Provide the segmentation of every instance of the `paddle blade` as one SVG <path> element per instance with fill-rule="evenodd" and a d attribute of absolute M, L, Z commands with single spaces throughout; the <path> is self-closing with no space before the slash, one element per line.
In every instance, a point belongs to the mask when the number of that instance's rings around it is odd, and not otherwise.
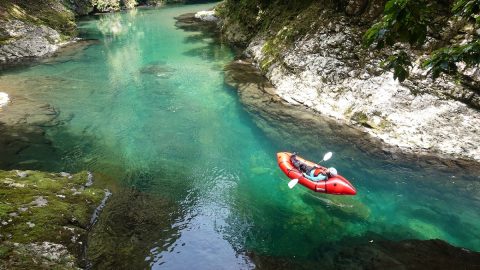
<path fill-rule="evenodd" d="M 323 161 L 327 161 L 328 160 L 332 157 L 333 153 L 331 152 L 329 152 L 325 154 L 323 158 Z"/>
<path fill-rule="evenodd" d="M 299 180 L 298 179 L 295 179 L 291 180 L 288 184 L 289 188 L 291 189 L 297 184 Z"/>

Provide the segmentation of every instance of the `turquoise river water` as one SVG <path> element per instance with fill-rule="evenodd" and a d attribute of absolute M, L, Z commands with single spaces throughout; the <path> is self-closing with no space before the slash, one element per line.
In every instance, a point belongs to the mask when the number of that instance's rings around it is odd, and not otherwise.
<path fill-rule="evenodd" d="M 1 71 L 0 78 L 2 86 L 10 85 L 13 101 L 20 96 L 52 105 L 59 113 L 60 125 L 44 127 L 51 151 L 37 150 L 31 147 L 19 153 L 18 158 L 23 161 L 42 160 L 33 169 L 57 171 L 91 170 L 117 186 L 111 200 L 92 234 L 87 255 L 92 265 L 98 268 L 236 269 L 252 267 L 261 260 L 264 264 L 269 258 L 308 263 L 326 259 L 330 251 L 352 243 L 368 243 L 373 240 L 430 239 L 439 238 L 457 246 L 480 251 L 480 191 L 476 175 L 461 172 L 457 169 L 439 171 L 419 166 L 413 162 L 398 163 L 373 157 L 342 142 L 319 134 L 281 140 L 270 135 L 280 123 L 271 123 L 270 132 L 264 132 L 240 103 L 236 91 L 224 84 L 223 67 L 234 58 L 230 48 L 196 32 L 187 32 L 175 27 L 174 17 L 184 13 L 209 8 L 212 4 L 171 6 L 158 9 L 140 9 L 122 13 L 99 15 L 79 22 L 81 37 L 99 40 L 73 53 L 30 66 Z M 291 190 L 287 186 L 287 180 L 276 164 L 276 151 L 295 151 L 310 159 L 319 160 L 327 150 L 335 152 L 333 158 L 325 164 L 336 168 L 357 187 L 358 196 L 348 197 L 314 194 L 299 185 Z M 304 141 L 318 142 L 318 149 L 306 148 Z M 19 162 L 11 168 L 27 167 L 28 162 Z"/>

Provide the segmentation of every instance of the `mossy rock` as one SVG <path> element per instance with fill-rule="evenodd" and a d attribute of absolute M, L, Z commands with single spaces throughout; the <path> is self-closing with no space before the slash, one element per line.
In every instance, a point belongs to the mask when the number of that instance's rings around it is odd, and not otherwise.
<path fill-rule="evenodd" d="M 70 10 L 59 0 L 31 1 L 11 0 L 13 1 L 0 1 L 0 13 L 4 20 L 11 20 L 15 19 L 20 21 L 37 25 L 45 25 L 54 29 L 67 36 L 74 36 L 76 32 L 75 14 Z"/>
<path fill-rule="evenodd" d="M 0 254 L 1 259 L 0 268 L 11 269 L 23 269 L 28 268 L 33 269 L 42 267 L 66 269 L 75 268 L 76 263 L 75 258 L 81 254 L 92 214 L 104 196 L 104 191 L 100 189 L 91 187 L 84 187 L 88 177 L 86 172 L 79 173 L 74 175 L 60 174 L 32 171 L 0 171 L 0 228 L 1 233 Z"/>

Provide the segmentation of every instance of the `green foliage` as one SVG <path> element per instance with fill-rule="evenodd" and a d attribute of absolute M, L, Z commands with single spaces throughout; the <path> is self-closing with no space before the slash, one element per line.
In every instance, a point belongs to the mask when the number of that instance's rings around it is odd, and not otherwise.
<path fill-rule="evenodd" d="M 426 37 L 428 20 L 430 5 L 426 0 L 389 0 L 386 4 L 384 11 L 384 15 L 380 22 L 375 24 L 365 33 L 364 38 L 366 45 L 370 45 L 376 43 L 376 48 L 382 48 L 386 45 L 392 46 L 396 41 L 407 42 L 413 45 L 420 45 L 424 43 Z"/>
<path fill-rule="evenodd" d="M 462 62 L 468 67 L 480 64 L 480 41 L 478 40 L 473 41 L 473 42 L 463 45 L 454 46 L 440 49 L 434 52 L 432 56 L 428 60 L 423 63 L 423 67 L 429 68 L 433 78 L 437 78 L 441 73 L 452 74 L 456 74 L 458 70 L 457 63 Z"/>
<path fill-rule="evenodd" d="M 412 65 L 411 60 L 409 56 L 405 51 L 402 51 L 397 54 L 391 56 L 383 63 L 384 67 L 384 68 L 389 70 L 393 69 L 394 75 L 394 79 L 397 79 L 401 82 L 405 80 L 409 75 L 409 71 L 408 70 Z"/>
<path fill-rule="evenodd" d="M 387 45 L 391 46 L 398 42 L 404 42 L 416 46 L 424 45 L 427 34 L 427 26 L 429 22 L 433 20 L 431 15 L 433 9 L 438 9 L 440 5 L 424 0 L 419 1 L 411 0 L 389 0 L 386 4 L 383 17 L 380 21 L 367 30 L 364 36 L 364 43 L 369 46 L 375 43 L 377 48 L 382 48 Z M 458 63 L 463 63 L 468 67 L 480 64 L 480 42 L 477 38 L 468 44 L 454 45 L 438 49 L 432 53 L 430 58 L 423 63 L 422 67 L 430 69 L 429 71 L 433 78 L 439 77 L 442 73 L 458 75 Z M 480 0 L 456 0 L 451 10 L 453 15 L 466 20 L 474 22 L 477 26 L 480 25 Z M 403 51 L 398 54 L 390 57 L 384 62 L 384 67 L 389 70 L 393 70 L 395 79 L 402 81 L 406 79 L 409 75 L 409 70 L 412 66 L 410 57 Z M 458 76 L 464 78 L 466 76 Z"/>
<path fill-rule="evenodd" d="M 457 0 L 454 4 L 452 11 L 458 16 L 464 17 L 467 18 L 471 18 L 475 20 L 477 24 L 480 24 L 480 18 L 479 14 L 480 10 L 480 1 L 476 0 Z"/>
<path fill-rule="evenodd" d="M 430 68 L 430 72 L 433 78 L 439 77 L 441 73 L 456 75 L 459 75 L 457 63 L 464 63 L 467 67 L 471 67 L 480 64 L 480 41 L 478 37 L 471 42 L 461 45 L 456 45 L 438 49 L 432 53 L 432 56 L 423 63 L 423 67 Z M 459 17 L 474 21 L 478 27 L 480 23 L 480 0 L 458 0 L 453 4 L 452 12 Z"/>

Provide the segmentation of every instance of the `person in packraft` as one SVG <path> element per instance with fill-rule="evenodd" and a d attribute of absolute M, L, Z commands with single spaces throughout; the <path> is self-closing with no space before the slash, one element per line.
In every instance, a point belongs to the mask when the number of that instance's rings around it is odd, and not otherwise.
<path fill-rule="evenodd" d="M 296 154 L 297 153 L 293 153 L 290 158 L 290 160 L 294 167 L 298 169 L 306 178 L 312 181 L 318 182 L 319 181 L 326 180 L 329 178 L 337 175 L 337 171 L 335 168 L 331 167 L 324 171 L 320 168 L 316 166 L 310 166 L 303 162 L 297 159 Z"/>

